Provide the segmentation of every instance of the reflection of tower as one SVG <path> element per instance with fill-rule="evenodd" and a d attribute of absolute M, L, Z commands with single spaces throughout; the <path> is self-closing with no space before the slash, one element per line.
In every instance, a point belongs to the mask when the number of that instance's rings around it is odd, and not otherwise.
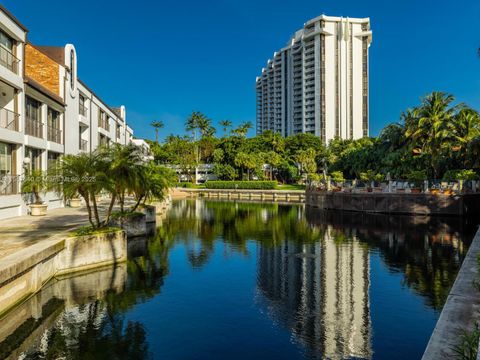
<path fill-rule="evenodd" d="M 328 228 L 321 240 L 314 244 L 303 244 L 288 242 L 275 247 L 260 246 L 259 250 L 258 267 L 258 287 L 268 300 L 269 310 L 274 319 L 290 329 L 296 341 L 302 345 L 311 356 L 333 359 L 340 359 L 352 357 L 371 358 L 371 322 L 369 308 L 369 265 L 368 250 L 354 238 L 347 237 L 344 233 L 335 234 L 332 228 Z"/>

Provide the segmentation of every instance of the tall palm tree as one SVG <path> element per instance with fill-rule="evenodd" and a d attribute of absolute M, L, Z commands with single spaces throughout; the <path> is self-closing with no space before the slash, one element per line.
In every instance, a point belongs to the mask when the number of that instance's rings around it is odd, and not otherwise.
<path fill-rule="evenodd" d="M 462 107 L 456 115 L 452 125 L 452 131 L 451 131 L 453 143 L 452 150 L 458 153 L 463 160 L 464 167 L 466 166 L 467 160 L 467 154 L 466 154 L 468 145 L 472 140 L 480 135 L 480 114 L 476 111 L 467 107 Z"/>
<path fill-rule="evenodd" d="M 224 135 L 225 138 L 227 136 L 228 128 L 230 128 L 232 126 L 232 122 L 228 120 L 222 120 L 218 123 L 223 127 Z"/>
<path fill-rule="evenodd" d="M 151 124 L 152 127 L 154 127 L 156 136 L 156 141 L 158 145 L 159 140 L 158 142 L 159 129 L 160 129 L 164 127 L 164 125 L 163 121 L 153 121 Z"/>
<path fill-rule="evenodd" d="M 241 137 L 245 137 L 250 129 L 254 126 L 252 124 L 249 120 L 248 122 L 244 122 L 237 127 L 234 131 L 234 133 Z"/>
<path fill-rule="evenodd" d="M 446 145 L 445 141 L 450 135 L 451 124 L 456 112 L 457 107 L 452 105 L 454 98 L 452 95 L 441 92 L 433 92 L 425 97 L 420 106 L 404 115 L 406 126 L 406 137 L 414 144 L 419 146 L 421 152 L 428 153 L 431 157 L 431 166 L 435 179 L 438 174 L 438 168 L 441 151 Z"/>

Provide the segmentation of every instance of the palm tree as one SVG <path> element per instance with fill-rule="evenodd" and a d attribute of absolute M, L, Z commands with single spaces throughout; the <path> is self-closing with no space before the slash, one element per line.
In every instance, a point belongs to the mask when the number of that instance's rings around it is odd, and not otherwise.
<path fill-rule="evenodd" d="M 84 153 L 76 155 L 66 155 L 59 161 L 57 169 L 57 175 L 61 175 L 60 181 L 54 183 L 54 190 L 68 199 L 80 195 L 85 201 L 87 209 L 89 221 L 93 228 L 100 228 L 102 225 L 99 214 L 95 197 L 98 194 L 105 188 L 110 180 L 105 173 L 106 165 L 106 161 L 100 156 L 98 151 L 91 153 Z"/>
<path fill-rule="evenodd" d="M 159 129 L 160 129 L 164 127 L 164 125 L 163 121 L 153 121 L 151 124 L 152 127 L 154 127 L 156 136 L 156 141 L 158 145 L 159 140 L 158 139 Z"/>
<path fill-rule="evenodd" d="M 230 128 L 232 126 L 232 122 L 228 120 L 222 120 L 218 123 L 223 127 L 224 135 L 225 138 L 227 136 L 228 128 Z"/>
<path fill-rule="evenodd" d="M 105 222 L 108 223 L 110 213 L 117 198 L 119 202 L 122 214 L 124 211 L 125 198 L 126 194 L 134 191 L 138 187 L 138 183 L 142 181 L 143 169 L 145 165 L 142 158 L 142 154 L 139 148 L 133 144 L 123 146 L 119 144 L 116 144 L 112 146 L 101 150 L 101 156 L 109 163 L 108 167 L 105 171 L 109 178 L 113 180 L 112 186 L 107 189 L 112 195 L 108 214 Z"/>
<path fill-rule="evenodd" d="M 455 120 L 452 124 L 452 137 L 453 142 L 452 151 L 457 152 L 463 160 L 463 165 L 466 166 L 467 160 L 466 152 L 468 144 L 476 137 L 480 136 L 480 116 L 478 112 L 468 107 L 462 107 L 455 117 Z"/>
<path fill-rule="evenodd" d="M 451 124 L 454 118 L 457 107 L 451 105 L 455 99 L 452 95 L 441 92 L 434 92 L 422 99 L 422 104 L 413 110 L 409 111 L 403 115 L 406 126 L 406 137 L 415 145 L 420 147 L 420 152 L 429 154 L 431 157 L 430 163 L 435 179 L 437 176 L 441 150 L 446 146 L 445 141 L 450 135 Z"/>
<path fill-rule="evenodd" d="M 234 131 L 235 134 L 241 137 L 245 137 L 250 129 L 254 126 L 252 124 L 249 120 L 248 122 L 245 122 L 239 125 Z"/>

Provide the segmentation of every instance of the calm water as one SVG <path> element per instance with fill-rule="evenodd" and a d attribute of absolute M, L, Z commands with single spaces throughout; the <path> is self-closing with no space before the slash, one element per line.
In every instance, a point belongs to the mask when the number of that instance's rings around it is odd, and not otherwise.
<path fill-rule="evenodd" d="M 264 204 L 186 200 L 175 203 L 153 238 L 129 240 L 129 261 L 114 268 L 52 282 L 39 294 L 0 321 L 0 358 L 45 359 L 290 359 L 419 359 L 422 354 L 473 235 L 473 228 L 455 219 L 435 220 L 325 212 L 294 205 Z"/>

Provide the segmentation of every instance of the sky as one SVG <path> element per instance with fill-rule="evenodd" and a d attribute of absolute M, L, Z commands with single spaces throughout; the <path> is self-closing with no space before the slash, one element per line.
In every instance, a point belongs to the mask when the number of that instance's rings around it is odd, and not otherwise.
<path fill-rule="evenodd" d="M 255 79 L 275 51 L 286 45 L 292 34 L 310 19 L 322 14 L 349 17 L 370 17 L 374 40 L 370 48 L 370 135 L 376 136 L 386 124 L 397 121 L 402 111 L 419 103 L 421 97 L 433 91 L 451 92 L 458 100 L 480 110 L 480 57 L 476 54 L 480 43 L 480 0 L 285 0 L 165 0 L 161 1 L 123 0 L 111 1 L 89 0 L 66 2 L 62 0 L 5 0 L 1 2 L 29 29 L 29 39 L 33 44 L 58 46 L 73 42 L 77 50 L 79 77 L 111 106 L 127 106 L 127 122 L 133 127 L 136 137 L 155 139 L 154 132 L 149 124 L 156 119 L 166 123 L 160 137 L 184 133 L 184 121 L 192 111 L 202 111 L 216 124 L 225 118 L 236 124 L 246 121 L 255 122 Z"/>

